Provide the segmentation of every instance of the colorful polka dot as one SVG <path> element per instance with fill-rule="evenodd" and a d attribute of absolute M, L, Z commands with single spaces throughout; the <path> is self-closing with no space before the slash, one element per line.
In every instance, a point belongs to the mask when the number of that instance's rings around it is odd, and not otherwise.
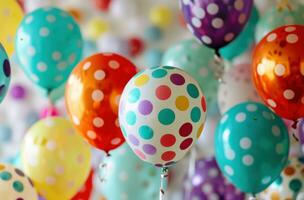
<path fill-rule="evenodd" d="M 154 132 L 153 134 L 153 129 L 146 125 L 144 125 L 139 128 L 139 133 L 141 137 L 142 138 L 148 140 L 153 138 Z"/>
<path fill-rule="evenodd" d="M 129 134 L 128 137 L 129 140 L 133 145 L 138 146 L 140 143 L 138 139 L 132 134 Z"/>
<path fill-rule="evenodd" d="M 146 158 L 145 154 L 141 151 L 137 149 L 134 150 L 134 151 L 136 155 L 140 157 L 141 159 L 145 160 Z"/>
<path fill-rule="evenodd" d="M 161 100 L 167 100 L 171 95 L 171 90 L 168 86 L 164 85 L 159 86 L 156 90 L 156 97 Z"/>
<path fill-rule="evenodd" d="M 197 98 L 199 95 L 199 91 L 197 87 L 193 84 L 188 84 L 187 87 L 187 91 L 189 95 L 193 98 Z"/>
<path fill-rule="evenodd" d="M 200 120 L 201 116 L 201 112 L 199 108 L 198 107 L 194 107 L 191 111 L 191 120 L 194 122 L 198 122 Z"/>
<path fill-rule="evenodd" d="M 173 146 L 175 144 L 176 140 L 175 136 L 171 134 L 166 134 L 162 136 L 160 140 L 160 143 L 163 145 L 161 146 L 168 147 Z"/>
<path fill-rule="evenodd" d="M 174 159 L 176 155 L 176 153 L 172 151 L 168 151 L 164 152 L 161 156 L 162 160 L 166 161 L 170 161 Z"/>
<path fill-rule="evenodd" d="M 175 101 L 175 104 L 178 110 L 179 109 L 180 111 L 184 111 L 188 109 L 189 105 L 189 101 L 187 97 L 183 96 L 178 96 Z"/>
<path fill-rule="evenodd" d="M 153 106 L 151 102 L 147 100 L 144 100 L 140 102 L 138 108 L 139 112 L 143 115 L 148 115 L 152 112 L 153 108 Z"/>
<path fill-rule="evenodd" d="M 158 117 L 159 122 L 164 125 L 169 125 L 173 123 L 175 119 L 175 114 L 172 110 L 167 108 L 168 109 L 164 109 L 159 112 Z"/>
<path fill-rule="evenodd" d="M 135 85 L 139 87 L 145 85 L 149 80 L 150 79 L 148 75 L 144 74 L 141 75 L 135 79 Z"/>
<path fill-rule="evenodd" d="M 167 75 L 167 71 L 163 69 L 156 69 L 156 70 L 152 72 L 152 76 L 155 78 L 161 78 Z"/>
<path fill-rule="evenodd" d="M 139 100 L 140 96 L 140 90 L 137 88 L 132 89 L 129 93 L 128 97 L 128 101 L 131 103 L 135 103 Z"/>
<path fill-rule="evenodd" d="M 134 112 L 130 111 L 126 114 L 126 122 L 130 125 L 134 125 L 136 122 L 136 114 Z"/>
<path fill-rule="evenodd" d="M 197 132 L 196 136 L 197 140 L 201 135 L 203 131 L 204 125 L 203 123 L 199 128 Z"/>
<path fill-rule="evenodd" d="M 7 181 L 11 179 L 12 177 L 11 173 L 10 173 L 6 171 L 2 172 L 0 174 L 0 179 L 5 180 L 3 181 Z"/>
<path fill-rule="evenodd" d="M 149 144 L 145 144 L 144 146 L 143 144 L 143 150 L 146 154 L 153 155 L 155 154 L 157 150 L 154 146 Z"/>
<path fill-rule="evenodd" d="M 206 112 L 206 100 L 204 96 L 202 96 L 201 101 L 201 105 L 203 109 L 204 112 Z"/>
<path fill-rule="evenodd" d="M 15 181 L 14 180 L 13 185 L 14 190 L 20 193 L 23 192 L 24 188 L 23 184 L 19 181 Z"/>
<path fill-rule="evenodd" d="M 187 149 L 188 148 L 192 145 L 193 141 L 193 139 L 191 138 L 189 138 L 185 140 L 180 144 L 180 149 L 183 150 Z"/>
<path fill-rule="evenodd" d="M 191 124 L 191 122 L 190 124 L 189 122 L 184 124 L 180 127 L 179 131 L 179 135 L 183 137 L 187 137 L 188 136 L 192 133 L 193 127 Z"/>
<path fill-rule="evenodd" d="M 170 76 L 170 78 L 171 82 L 176 85 L 183 85 L 185 82 L 185 80 L 183 76 L 179 74 L 175 74 L 177 73 L 173 74 Z"/>

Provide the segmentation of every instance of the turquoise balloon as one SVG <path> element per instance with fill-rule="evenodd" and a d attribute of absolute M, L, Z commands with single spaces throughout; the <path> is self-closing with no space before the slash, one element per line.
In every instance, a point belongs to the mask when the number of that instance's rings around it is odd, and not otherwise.
<path fill-rule="evenodd" d="M 1 44 L 0 45 L 0 81 L 0 103 L 2 102 L 7 92 L 10 82 L 11 77 L 11 73 L 10 62 L 9 62 L 7 54 L 5 50 Z"/>
<path fill-rule="evenodd" d="M 132 200 L 154 200 L 158 198 L 160 185 L 160 170 L 151 165 L 140 160 L 133 152 L 128 145 L 129 144 L 124 144 L 116 150 L 112 151 L 110 157 L 105 158 L 104 163 L 107 164 L 107 171 L 103 172 L 101 171 L 98 173 L 104 174 L 106 180 L 101 184 L 102 188 L 102 192 L 105 196 L 107 200 L 129 199 Z"/>
<path fill-rule="evenodd" d="M 16 54 L 22 68 L 30 79 L 35 83 L 48 91 L 50 91 L 58 87 L 65 82 L 70 73 L 82 57 L 83 39 L 78 25 L 74 19 L 67 12 L 57 8 L 48 7 L 38 9 L 26 15 L 18 29 L 16 37 Z"/>
<path fill-rule="evenodd" d="M 256 194 L 267 188 L 280 174 L 287 162 L 289 149 L 289 138 L 287 128 L 281 119 L 263 104 L 250 102 L 246 102 L 235 106 L 223 115 L 217 127 L 215 135 L 215 149 L 216 159 L 221 170 L 228 179 L 231 182 L 242 191 L 248 193 Z"/>
<path fill-rule="evenodd" d="M 259 14 L 257 8 L 254 6 L 252 10 L 251 15 L 245 27 L 238 37 L 226 46 L 220 49 L 220 53 L 222 57 L 228 60 L 232 60 L 238 56 L 245 52 L 253 45 L 254 41 L 255 33 L 255 29 L 259 19 Z"/>
<path fill-rule="evenodd" d="M 303 25 L 304 23 L 304 14 L 303 16 L 304 10 L 304 6 L 293 2 L 292 4 L 293 6 L 293 10 L 291 11 L 286 8 L 281 11 L 280 11 L 275 7 L 274 7 L 270 9 L 261 17 L 260 18 L 256 28 L 255 39 L 257 43 L 265 36 L 271 31 L 279 27 L 286 25 L 296 24 Z"/>
<path fill-rule="evenodd" d="M 213 109 L 216 104 L 216 98 L 218 86 L 218 80 L 216 79 L 211 65 L 213 64 L 214 60 L 214 51 L 207 47 L 198 43 L 196 40 L 190 39 L 191 40 L 186 40 L 179 43 L 173 46 L 166 51 L 163 57 L 162 62 L 162 66 L 172 66 L 180 68 L 184 70 L 197 80 L 206 98 L 208 108 L 208 112 Z"/>

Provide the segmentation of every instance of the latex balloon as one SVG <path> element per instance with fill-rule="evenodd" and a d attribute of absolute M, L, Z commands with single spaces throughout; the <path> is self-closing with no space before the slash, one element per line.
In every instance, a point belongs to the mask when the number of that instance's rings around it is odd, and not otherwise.
<path fill-rule="evenodd" d="M 11 75 L 11 70 L 10 63 L 8 59 L 8 57 L 5 50 L 1 44 L 0 45 L 0 65 L 2 69 L 0 71 L 0 103 L 2 102 L 6 94 L 10 83 Z"/>
<path fill-rule="evenodd" d="M 90 172 L 90 173 L 85 183 L 79 191 L 71 200 L 83 200 L 87 199 L 89 200 L 92 194 L 93 188 L 93 179 L 94 171 L 93 168 Z"/>
<path fill-rule="evenodd" d="M 103 174 L 106 173 L 106 180 L 101 183 L 102 194 L 103 193 L 107 200 L 127 199 L 138 200 L 154 200 L 158 198 L 159 193 L 160 181 L 160 172 L 156 168 L 149 164 L 143 162 L 138 158 L 134 154 L 128 145 L 125 144 L 117 149 L 111 152 L 111 156 L 105 158 L 104 163 L 107 167 L 105 172 L 100 171 L 99 173 Z"/>
<path fill-rule="evenodd" d="M 218 103 L 219 108 L 221 115 L 227 111 L 231 108 L 240 103 L 248 101 L 259 102 L 261 101 L 257 93 L 255 88 L 252 83 L 251 72 L 251 64 L 247 63 L 242 63 L 234 66 L 229 69 L 224 73 L 223 78 L 223 82 L 219 84 L 218 95 L 217 93 Z"/>
<path fill-rule="evenodd" d="M 149 18 L 152 24 L 156 26 L 164 28 L 170 26 L 170 25 L 172 22 L 172 13 L 171 8 L 165 5 L 157 5 L 153 7 L 152 7 L 149 14 Z"/>
<path fill-rule="evenodd" d="M 221 173 L 220 169 L 219 169 L 215 159 L 211 157 L 207 159 L 200 159 L 196 161 L 194 174 L 190 177 L 186 177 L 184 184 L 183 199 L 186 200 L 195 200 L 193 199 L 202 200 L 218 199 L 227 200 L 245 200 L 245 194 L 241 192 L 232 185 L 226 181 L 224 177 Z"/>
<path fill-rule="evenodd" d="M 144 58 L 145 66 L 149 68 L 155 67 L 160 65 L 161 63 L 162 58 L 163 54 L 163 51 L 160 49 L 154 48 L 150 48 L 149 50 L 148 48 L 144 55 Z"/>
<path fill-rule="evenodd" d="M 196 38 L 206 45 L 217 50 L 222 47 L 226 45 L 236 38 L 242 30 L 250 16 L 251 11 L 253 6 L 253 0 L 232 0 L 228 1 L 218 0 L 180 0 L 183 13 L 186 20 L 188 29 L 196 36 Z"/>
<path fill-rule="evenodd" d="M 218 80 L 215 76 L 214 71 L 212 67 L 214 60 L 214 55 L 215 57 L 214 51 L 198 43 L 194 40 L 185 40 L 173 46 L 165 52 L 162 61 L 162 65 L 166 65 L 179 67 L 187 72 L 197 80 L 206 97 L 209 112 L 214 105 L 215 107 L 216 101 L 216 92 L 218 88 Z"/>
<path fill-rule="evenodd" d="M 20 63 L 21 67 L 32 81 L 43 88 L 50 92 L 52 90 L 58 87 L 65 82 L 70 73 L 81 57 L 82 53 L 83 42 L 80 30 L 78 25 L 73 18 L 66 12 L 57 8 L 49 7 L 38 9 L 27 15 L 23 20 L 19 27 L 16 39 L 16 54 Z"/>
<path fill-rule="evenodd" d="M 145 45 L 143 40 L 139 37 L 132 37 L 128 39 L 129 47 L 130 51 L 129 49 L 130 55 L 134 57 L 139 55 L 144 51 Z"/>
<path fill-rule="evenodd" d="M 160 167 L 174 164 L 185 156 L 202 132 L 206 116 L 206 102 L 203 94 L 197 81 L 181 69 L 166 66 L 143 70 L 140 72 L 129 81 L 125 88 L 121 97 L 119 109 L 119 121 L 126 140 L 136 155 L 145 161 Z"/>
<path fill-rule="evenodd" d="M 250 102 L 246 102 L 237 105 L 225 113 L 218 125 L 215 136 L 215 143 L 216 159 L 221 170 L 228 179 L 231 182 L 242 191 L 247 193 L 256 194 L 264 190 L 278 177 L 288 161 L 289 141 L 288 133 L 283 121 L 269 109 L 265 106 L 259 103 Z"/>
<path fill-rule="evenodd" d="M 232 60 L 238 56 L 245 52 L 252 47 L 254 43 L 255 31 L 259 18 L 259 14 L 257 8 L 254 6 L 251 13 L 250 17 L 243 31 L 238 35 L 236 39 L 226 46 L 219 50 L 222 57 L 228 60 Z"/>
<path fill-rule="evenodd" d="M 255 39 L 257 43 L 263 39 L 268 33 L 277 28 L 285 25 L 302 24 L 303 24 L 303 19 L 304 5 L 298 5 L 298 3 L 294 2 L 292 2 L 291 6 L 293 7 L 292 11 L 291 11 L 287 8 L 283 8 L 282 10 L 278 10 L 278 8 L 274 6 L 268 9 L 265 13 L 260 19 L 256 27 Z"/>
<path fill-rule="evenodd" d="M 8 164 L 6 164 L 0 163 L 0 193 L 1 199 L 6 200 L 19 200 L 23 199 L 28 200 L 38 200 L 38 196 L 36 191 L 31 180 L 20 170 Z"/>
<path fill-rule="evenodd" d="M 298 134 L 301 145 L 304 146 L 304 119 L 301 119 L 298 124 L 297 130 L 299 131 L 297 132 Z M 304 150 L 303 146 L 302 149 Z M 303 152 L 304 154 L 304 151 Z"/>
<path fill-rule="evenodd" d="M 304 66 L 302 63 L 304 47 L 302 44 L 304 41 L 304 26 L 296 25 L 291 25 L 278 28 L 269 33 L 256 47 L 253 58 L 253 79 L 258 92 L 264 102 L 274 110 L 281 117 L 292 120 L 296 120 L 304 116 Z"/>
<path fill-rule="evenodd" d="M 90 144 L 99 149 L 103 150 L 107 153 L 111 150 L 116 148 L 124 142 L 124 138 L 119 127 L 118 116 L 118 105 L 120 97 L 124 87 L 136 72 L 136 67 L 127 59 L 117 54 L 107 53 L 100 53 L 87 58 L 80 62 L 71 75 L 68 81 L 65 98 L 68 111 L 70 117 L 73 121 L 75 126 L 82 135 Z"/>
<path fill-rule="evenodd" d="M 304 166 L 304 159 L 302 158 L 291 158 L 288 164 L 282 172 L 280 176 L 269 186 L 265 192 L 261 193 L 261 199 L 266 200 L 279 199 L 277 200 L 294 199 L 301 200 L 298 195 L 304 192 L 304 180 L 303 176 Z"/>
<path fill-rule="evenodd" d="M 33 181 L 38 192 L 47 199 L 66 200 L 72 198 L 88 177 L 90 170 L 90 147 L 82 139 L 73 127 L 72 123 L 63 118 L 55 117 L 57 118 L 48 118 L 39 121 L 30 128 L 25 136 L 23 145 L 21 151 L 21 156 L 23 167 L 25 172 Z"/>
<path fill-rule="evenodd" d="M 110 6 L 112 2 L 112 0 L 95 0 L 93 1 L 97 9 L 101 11 L 108 11 Z"/>
<path fill-rule="evenodd" d="M 23 17 L 23 13 L 21 8 L 17 2 L 18 1 L 12 0 L 8 0 L 4 1 L 0 1 L 0 15 L 1 27 L 0 42 L 5 48 L 9 56 L 13 55 L 14 49 L 14 40 L 17 28 Z"/>

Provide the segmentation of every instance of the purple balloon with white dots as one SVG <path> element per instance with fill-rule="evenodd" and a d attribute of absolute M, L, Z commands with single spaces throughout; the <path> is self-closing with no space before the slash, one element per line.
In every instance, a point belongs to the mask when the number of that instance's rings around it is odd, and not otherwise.
<path fill-rule="evenodd" d="M 228 183 L 220 171 L 216 162 L 215 158 L 208 158 L 206 159 L 200 159 L 196 161 L 195 166 L 194 174 L 190 178 L 186 177 L 184 184 L 184 188 L 183 199 L 186 200 L 245 200 L 245 194 L 236 189 L 232 184 Z"/>
<path fill-rule="evenodd" d="M 182 11 L 186 20 L 188 29 L 195 35 L 197 39 L 207 46 L 217 50 L 222 47 L 226 45 L 236 38 L 243 29 L 249 18 L 253 7 L 253 0 L 180 0 L 181 6 Z"/>

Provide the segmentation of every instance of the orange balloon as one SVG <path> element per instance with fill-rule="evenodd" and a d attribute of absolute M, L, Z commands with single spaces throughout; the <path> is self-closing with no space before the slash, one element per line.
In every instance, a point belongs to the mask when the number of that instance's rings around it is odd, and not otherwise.
<path fill-rule="evenodd" d="M 284 26 L 274 30 L 264 37 L 255 49 L 253 59 L 253 79 L 259 94 L 265 103 L 269 106 L 280 116 L 284 118 L 296 121 L 298 119 L 304 117 L 304 26 L 298 25 L 290 25 L 288 26 Z"/>
<path fill-rule="evenodd" d="M 66 88 L 65 99 L 69 115 L 77 129 L 90 144 L 99 149 L 103 150 L 107 153 L 111 150 L 117 148 L 125 141 L 119 126 L 118 117 L 118 108 L 120 96 L 126 84 L 136 73 L 136 67 L 127 59 L 119 55 L 112 53 L 100 53 L 87 58 L 78 64 L 70 76 Z"/>

